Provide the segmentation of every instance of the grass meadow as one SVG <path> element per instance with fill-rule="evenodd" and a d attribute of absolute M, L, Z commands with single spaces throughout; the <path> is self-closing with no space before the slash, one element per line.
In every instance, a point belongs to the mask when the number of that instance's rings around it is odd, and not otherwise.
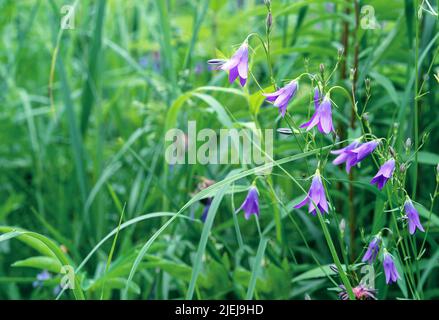
<path fill-rule="evenodd" d="M 295 299 L 379 299 L 439 299 L 439 147 L 439 34 L 437 0 L 334 0 L 0 0 L 0 299 L 144 299 Z M 242 134 L 234 145 L 234 162 L 220 150 L 220 131 Z M 244 161 L 252 152 L 261 150 L 263 162 Z M 207 139 L 196 135 L 204 129 Z"/>

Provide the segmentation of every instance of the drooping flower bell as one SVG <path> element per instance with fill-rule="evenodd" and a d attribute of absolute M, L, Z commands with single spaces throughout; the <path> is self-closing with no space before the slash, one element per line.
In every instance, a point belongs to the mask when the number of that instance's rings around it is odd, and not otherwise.
<path fill-rule="evenodd" d="M 365 254 L 362 259 L 362 262 L 367 262 L 370 264 L 371 264 L 375 261 L 377 256 L 380 249 L 381 238 L 379 236 L 375 236 L 371 242 L 369 244 Z"/>
<path fill-rule="evenodd" d="M 321 133 L 328 134 L 332 131 L 335 131 L 333 126 L 332 117 L 332 111 L 331 102 L 328 95 L 326 95 L 322 102 L 316 108 L 315 112 L 309 121 L 301 125 L 300 128 L 306 128 L 306 132 L 310 130 L 317 125 L 318 129 Z M 313 99 L 316 101 L 316 98 Z"/>
<path fill-rule="evenodd" d="M 248 76 L 248 45 L 247 41 L 245 41 L 234 54 L 230 59 L 220 66 L 220 70 L 221 69 L 225 71 L 229 71 L 229 82 L 232 83 L 239 77 L 240 83 L 242 87 L 245 86 Z"/>
<path fill-rule="evenodd" d="M 379 140 L 374 140 L 367 142 L 360 145 L 356 148 L 348 152 L 351 154 L 351 155 L 346 163 L 347 167 L 347 170 L 356 165 L 373 152 L 379 144 Z"/>
<path fill-rule="evenodd" d="M 410 234 L 414 234 L 416 230 L 416 228 L 423 232 L 425 231 L 422 225 L 421 225 L 419 216 L 418 212 L 410 199 L 407 199 L 404 205 L 404 211 L 405 211 L 408 222 L 408 229 Z"/>
<path fill-rule="evenodd" d="M 351 166 L 349 165 L 349 161 L 351 157 L 356 157 L 356 154 L 351 152 L 353 150 L 357 148 L 361 143 L 357 140 L 355 140 L 350 144 L 346 147 L 338 150 L 335 150 L 331 151 L 331 154 L 334 154 L 338 156 L 331 162 L 335 165 L 339 165 L 343 163 L 346 163 L 346 171 L 349 173 Z"/>
<path fill-rule="evenodd" d="M 390 178 L 392 177 L 395 167 L 395 161 L 392 157 L 391 159 L 385 162 L 380 168 L 378 172 L 371 181 L 370 183 L 372 184 L 376 184 L 378 188 L 378 189 L 382 190 L 382 189 Z"/>
<path fill-rule="evenodd" d="M 278 107 L 280 115 L 284 117 L 286 112 L 289 101 L 296 95 L 299 86 L 297 80 L 293 80 L 286 85 L 273 93 L 263 94 L 266 98 L 266 101 L 273 103 L 274 106 Z"/>
<path fill-rule="evenodd" d="M 317 208 L 321 214 L 328 213 L 328 204 L 326 198 L 325 192 L 320 175 L 318 168 L 312 180 L 312 184 L 306 197 L 298 204 L 293 207 L 296 208 L 300 208 L 308 203 L 309 207 L 309 211 L 312 215 L 316 215 Z"/>
<path fill-rule="evenodd" d="M 344 148 L 337 150 L 331 151 L 332 154 L 338 155 L 336 159 L 334 159 L 333 164 L 338 165 L 346 162 L 346 170 L 349 174 L 351 168 L 361 162 L 365 158 L 369 155 L 375 150 L 379 143 L 378 139 L 361 144 L 358 140 L 354 140 L 351 144 Z"/>
<path fill-rule="evenodd" d="M 255 186 L 251 186 L 247 195 L 244 201 L 238 211 L 243 210 L 245 213 L 245 218 L 248 220 L 252 214 L 255 214 L 258 218 L 259 216 L 259 211 L 260 213 L 259 204 L 259 194 L 257 189 Z"/>
<path fill-rule="evenodd" d="M 385 271 L 386 283 L 389 284 L 395 282 L 400 278 L 399 274 L 397 270 L 391 254 L 389 254 L 386 250 L 384 253 L 383 263 L 384 273 Z"/>

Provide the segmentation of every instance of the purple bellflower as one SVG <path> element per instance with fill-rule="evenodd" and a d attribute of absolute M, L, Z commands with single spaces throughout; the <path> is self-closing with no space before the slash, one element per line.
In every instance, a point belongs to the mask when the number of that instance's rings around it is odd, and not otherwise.
<path fill-rule="evenodd" d="M 368 142 L 367 142 L 360 145 L 356 148 L 348 152 L 351 154 L 351 155 L 346 163 L 347 167 L 350 171 L 350 168 L 356 165 L 369 155 L 375 150 L 379 143 L 379 141 L 377 140 L 373 140 Z"/>
<path fill-rule="evenodd" d="M 283 87 L 273 93 L 263 94 L 266 98 L 266 101 L 273 103 L 273 105 L 279 108 L 279 112 L 283 118 L 286 112 L 289 101 L 293 98 L 297 92 L 299 86 L 297 80 L 293 80 Z"/>
<path fill-rule="evenodd" d="M 388 252 L 384 252 L 383 266 L 384 270 L 386 279 L 386 283 L 389 284 L 397 281 L 400 277 L 397 270 L 392 257 Z"/>
<path fill-rule="evenodd" d="M 338 150 L 331 151 L 332 154 L 338 155 L 336 159 L 334 159 L 333 164 L 338 165 L 346 162 L 346 170 L 349 174 L 351 168 L 361 162 L 363 159 L 369 155 L 375 150 L 379 143 L 378 139 L 361 144 L 357 139 L 350 144 L 346 147 Z"/>
<path fill-rule="evenodd" d="M 371 264 L 375 261 L 377 256 L 380 249 L 381 238 L 379 236 L 375 236 L 371 242 L 370 242 L 366 252 L 362 259 L 362 262 L 367 262 L 370 264 Z"/>
<path fill-rule="evenodd" d="M 238 211 L 243 210 L 245 213 L 245 217 L 247 220 L 250 218 L 251 214 L 255 214 L 258 218 L 259 216 L 259 194 L 257 189 L 255 186 L 251 186 L 247 195 L 247 196 L 241 206 L 238 210 Z"/>
<path fill-rule="evenodd" d="M 408 228 L 409 232 L 411 235 L 415 233 L 416 229 L 416 228 L 423 232 L 425 231 L 423 227 L 420 222 L 418 211 L 416 209 L 413 205 L 412 201 L 409 199 L 407 199 L 404 205 L 404 211 L 405 211 L 408 222 Z"/>
<path fill-rule="evenodd" d="M 248 44 L 246 40 L 244 42 L 231 58 L 224 63 L 219 68 L 225 71 L 229 71 L 229 82 L 232 83 L 239 77 L 240 83 L 242 87 L 245 86 L 248 76 Z"/>
<path fill-rule="evenodd" d="M 318 94 L 318 90 L 315 91 L 314 101 L 316 108 L 315 112 L 309 121 L 301 125 L 300 128 L 306 128 L 307 131 L 311 130 L 315 126 L 317 125 L 318 129 L 321 133 L 328 134 L 332 131 L 335 131 L 333 126 L 332 117 L 332 111 L 331 102 L 328 95 L 324 98 L 322 102 L 317 106 L 316 91 Z"/>
<path fill-rule="evenodd" d="M 350 161 L 349 163 L 350 158 L 355 157 L 356 157 L 356 154 L 351 152 L 353 150 L 360 146 L 360 143 L 357 139 L 350 144 L 346 147 L 338 150 L 335 150 L 331 151 L 331 154 L 334 154 L 338 156 L 334 159 L 332 163 L 335 165 L 339 165 L 343 163 L 346 163 L 346 171 L 349 173 L 351 166 L 349 165 Z"/>
<path fill-rule="evenodd" d="M 392 177 L 395 167 L 395 161 L 392 157 L 391 159 L 385 162 L 381 167 L 378 172 L 371 181 L 370 183 L 372 184 L 376 184 L 378 188 L 378 189 L 382 190 L 382 189 L 390 178 Z"/>
<path fill-rule="evenodd" d="M 318 169 L 312 180 L 312 184 L 306 197 L 298 204 L 293 207 L 296 208 L 300 208 L 308 203 L 309 207 L 309 211 L 312 215 L 316 215 L 317 207 L 321 214 L 328 213 L 328 205 L 326 197 L 324 188 Z"/>

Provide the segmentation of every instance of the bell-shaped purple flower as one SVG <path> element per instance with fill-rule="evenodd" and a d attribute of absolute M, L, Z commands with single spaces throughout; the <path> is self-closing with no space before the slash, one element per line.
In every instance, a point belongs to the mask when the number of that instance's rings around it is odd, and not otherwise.
<path fill-rule="evenodd" d="M 408 226 L 409 232 L 410 234 L 414 234 L 416 230 L 416 228 L 423 232 L 425 231 L 422 225 L 421 225 L 418 212 L 413 205 L 412 201 L 408 198 L 404 205 L 404 210 L 406 214 L 408 222 Z"/>
<path fill-rule="evenodd" d="M 380 249 L 380 245 L 381 241 L 380 237 L 374 237 L 372 241 L 370 242 L 366 252 L 362 259 L 362 262 L 367 262 L 370 264 L 371 264 L 375 261 L 377 256 Z"/>
<path fill-rule="evenodd" d="M 248 194 L 238 211 L 243 210 L 245 213 L 245 217 L 247 220 L 250 218 L 251 214 L 255 214 L 258 218 L 259 216 L 259 194 L 257 188 L 253 185 L 249 190 Z"/>
<path fill-rule="evenodd" d="M 392 256 L 387 252 L 384 253 L 383 266 L 384 270 L 386 279 L 386 283 L 389 284 L 397 281 L 400 277 L 393 260 Z"/>
<path fill-rule="evenodd" d="M 349 151 L 350 156 L 348 158 L 346 162 L 346 169 L 349 173 L 351 167 L 355 166 L 356 165 L 369 155 L 375 150 L 379 143 L 378 139 L 361 144 L 356 148 Z"/>
<path fill-rule="evenodd" d="M 311 130 L 315 126 L 317 125 L 318 129 L 321 133 L 328 134 L 332 131 L 335 131 L 333 126 L 332 117 L 332 111 L 331 102 L 328 96 L 326 96 L 318 107 L 313 115 L 309 121 L 301 125 L 300 128 L 306 128 L 307 131 Z M 314 101 L 316 104 L 316 100 L 314 97 Z"/>
<path fill-rule="evenodd" d="M 382 190 L 382 189 L 393 174 L 395 167 L 395 161 L 392 157 L 391 159 L 384 163 L 381 167 L 378 172 L 371 181 L 371 184 L 376 184 L 379 189 Z"/>
<path fill-rule="evenodd" d="M 220 68 L 225 71 L 229 71 L 229 82 L 232 83 L 239 77 L 241 86 L 245 86 L 248 76 L 248 44 L 246 40 L 228 61 L 226 61 Z"/>
<path fill-rule="evenodd" d="M 338 155 L 333 161 L 332 163 L 335 165 L 339 165 L 343 163 L 346 163 L 346 171 L 349 173 L 351 166 L 349 165 L 349 161 L 352 157 L 356 157 L 356 154 L 351 152 L 353 150 L 362 144 L 357 140 L 355 140 L 350 144 L 346 147 L 338 150 L 334 150 L 330 152 L 333 154 Z"/>
<path fill-rule="evenodd" d="M 295 79 L 285 86 L 274 92 L 273 93 L 263 94 L 266 98 L 266 101 L 273 103 L 273 105 L 279 108 L 279 113 L 280 113 L 282 117 L 284 117 L 286 112 L 289 101 L 294 97 L 297 92 L 298 88 L 298 83 Z"/>
<path fill-rule="evenodd" d="M 296 208 L 300 208 L 308 203 L 309 207 L 309 211 L 312 215 L 316 215 L 317 207 L 321 214 L 328 213 L 328 204 L 326 198 L 325 192 L 319 172 L 317 171 L 312 180 L 312 184 L 306 197 L 298 204 L 293 207 Z"/>

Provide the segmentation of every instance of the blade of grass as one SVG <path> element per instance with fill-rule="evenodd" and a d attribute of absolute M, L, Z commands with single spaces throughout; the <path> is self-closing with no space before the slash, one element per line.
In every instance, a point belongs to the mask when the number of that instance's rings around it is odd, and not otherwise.
<path fill-rule="evenodd" d="M 258 248 L 256 256 L 254 261 L 248 289 L 246 295 L 246 300 L 250 300 L 254 297 L 253 296 L 255 290 L 257 279 L 259 275 L 261 268 L 261 263 L 264 256 L 265 250 L 267 245 L 268 239 L 264 237 L 261 237 Z"/>

